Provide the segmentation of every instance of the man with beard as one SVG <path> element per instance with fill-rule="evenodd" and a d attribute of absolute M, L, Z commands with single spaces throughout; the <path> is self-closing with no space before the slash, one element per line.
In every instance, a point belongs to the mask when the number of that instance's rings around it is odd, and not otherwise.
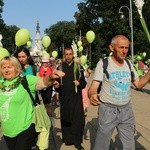
<path fill-rule="evenodd" d="M 82 89 L 86 86 L 86 82 L 84 76 L 83 68 L 78 64 L 74 61 L 73 50 L 70 48 L 68 48 L 64 50 L 64 60 L 65 60 L 60 67 L 66 75 L 60 79 L 60 111 L 61 123 L 62 135 L 62 139 L 66 146 L 67 145 L 73 145 L 79 150 L 84 150 L 84 149 L 81 144 L 83 139 L 83 135 L 85 123 L 84 111 L 83 107 L 82 98 Z"/>

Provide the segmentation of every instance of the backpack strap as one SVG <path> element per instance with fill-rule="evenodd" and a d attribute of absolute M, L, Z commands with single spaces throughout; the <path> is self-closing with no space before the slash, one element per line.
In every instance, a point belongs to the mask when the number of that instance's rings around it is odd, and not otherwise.
<path fill-rule="evenodd" d="M 126 62 L 131 72 L 131 82 L 135 81 L 134 80 L 134 73 L 131 68 L 131 65 L 128 59 L 125 59 Z"/>
<path fill-rule="evenodd" d="M 30 88 L 29 90 L 28 82 L 26 76 L 24 76 L 23 78 L 22 76 L 21 83 L 24 88 L 28 93 L 35 107 L 37 105 L 35 100 L 32 94 L 31 93 Z"/>
<path fill-rule="evenodd" d="M 107 70 L 108 64 L 108 58 L 104 58 L 103 60 L 102 58 L 103 64 L 103 73 L 105 73 L 107 78 L 108 79 L 109 79 L 109 75 Z"/>
<path fill-rule="evenodd" d="M 108 58 L 104 58 L 102 59 L 103 65 L 103 72 L 106 76 L 108 80 L 109 79 L 109 75 L 107 70 L 108 64 Z M 102 83 L 103 82 L 101 82 L 97 90 L 97 94 L 98 93 L 101 91 Z"/>

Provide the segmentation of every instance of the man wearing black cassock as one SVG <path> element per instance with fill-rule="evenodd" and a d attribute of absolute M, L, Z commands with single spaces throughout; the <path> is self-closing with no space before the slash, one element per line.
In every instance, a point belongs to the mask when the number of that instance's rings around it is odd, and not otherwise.
<path fill-rule="evenodd" d="M 64 77 L 60 79 L 60 111 L 61 125 L 62 135 L 62 139 L 66 146 L 67 145 L 75 145 L 75 147 L 79 150 L 84 150 L 84 149 L 81 145 L 83 139 L 83 135 L 85 123 L 84 111 L 83 107 L 82 96 L 82 90 L 86 85 L 86 83 L 83 72 L 83 68 L 77 64 L 75 61 L 74 63 L 73 50 L 70 48 L 64 50 L 64 56 L 65 62 L 63 62 L 61 68 L 65 74 L 65 76 Z"/>

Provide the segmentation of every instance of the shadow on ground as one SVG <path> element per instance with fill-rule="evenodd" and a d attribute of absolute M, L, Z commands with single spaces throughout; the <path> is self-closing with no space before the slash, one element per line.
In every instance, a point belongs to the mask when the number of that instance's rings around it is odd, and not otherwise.
<path fill-rule="evenodd" d="M 90 144 L 90 146 L 89 150 L 93 150 L 95 138 L 96 137 L 97 123 L 97 118 L 93 118 L 92 120 L 87 122 L 85 128 L 84 134 L 84 138 L 85 140 L 89 140 Z M 117 133 L 114 140 L 111 139 L 110 146 L 109 150 L 122 150 L 123 148 L 120 140 L 119 138 Z M 138 142 L 138 137 L 139 139 L 141 135 L 142 136 L 140 132 L 136 131 L 135 138 L 135 140 L 136 150 L 146 150 L 146 148 Z"/>
<path fill-rule="evenodd" d="M 115 137 L 114 142 L 112 139 L 110 145 L 110 150 L 122 150 L 123 148 L 121 141 L 118 136 L 118 133 Z M 136 131 L 135 140 L 135 144 L 136 148 L 134 149 L 139 150 L 146 150 L 146 148 L 138 142 L 138 138 L 143 135 L 140 134 L 140 132 Z"/>
<path fill-rule="evenodd" d="M 85 126 L 84 135 L 84 140 L 89 140 L 90 144 L 90 146 L 89 150 L 92 150 L 93 148 L 95 139 L 97 126 L 97 118 L 92 118 L 92 120 L 91 121 L 87 121 Z"/>

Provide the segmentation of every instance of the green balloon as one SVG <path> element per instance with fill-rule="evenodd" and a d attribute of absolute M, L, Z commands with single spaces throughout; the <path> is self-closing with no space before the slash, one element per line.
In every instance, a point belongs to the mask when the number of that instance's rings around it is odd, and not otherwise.
<path fill-rule="evenodd" d="M 138 60 L 142 60 L 142 57 L 138 55 L 136 58 Z"/>
<path fill-rule="evenodd" d="M 53 51 L 52 53 L 52 57 L 56 58 L 58 56 L 58 52 L 57 51 Z"/>
<path fill-rule="evenodd" d="M 79 52 L 82 52 L 83 50 L 83 46 L 80 46 L 79 48 Z"/>
<path fill-rule="evenodd" d="M 92 43 L 94 41 L 95 37 L 95 33 L 94 32 L 90 30 L 90 32 L 89 30 L 86 34 L 86 38 L 89 43 Z"/>
<path fill-rule="evenodd" d="M 31 47 L 32 45 L 31 41 L 28 41 L 27 44 L 28 47 Z"/>
<path fill-rule="evenodd" d="M 30 33 L 27 29 L 23 28 L 19 30 L 18 30 L 15 36 L 15 42 L 16 46 L 19 46 L 17 47 L 24 45 L 25 43 L 26 45 L 29 40 L 30 38 Z"/>
<path fill-rule="evenodd" d="M 81 65 L 85 65 L 87 61 L 87 56 L 86 55 L 82 55 L 80 58 L 80 61 Z"/>
<path fill-rule="evenodd" d="M 48 51 L 44 50 L 42 51 L 42 55 L 46 54 L 47 52 Z"/>
<path fill-rule="evenodd" d="M 42 43 L 44 47 L 45 48 L 46 48 L 51 44 L 51 40 L 49 36 L 44 36 L 42 39 Z"/>
<path fill-rule="evenodd" d="M 49 52 L 48 54 L 47 52 L 43 54 L 43 58 L 44 57 L 49 59 L 50 57 Z"/>
<path fill-rule="evenodd" d="M 142 53 L 143 57 L 146 57 L 147 53 L 146 55 L 146 52 L 144 52 Z"/>
<path fill-rule="evenodd" d="M 4 48 L 0 47 L 0 60 L 4 58 L 5 57 L 10 55 L 8 51 Z"/>
<path fill-rule="evenodd" d="M 82 41 L 78 41 L 77 43 L 78 47 L 81 47 L 82 45 Z"/>

